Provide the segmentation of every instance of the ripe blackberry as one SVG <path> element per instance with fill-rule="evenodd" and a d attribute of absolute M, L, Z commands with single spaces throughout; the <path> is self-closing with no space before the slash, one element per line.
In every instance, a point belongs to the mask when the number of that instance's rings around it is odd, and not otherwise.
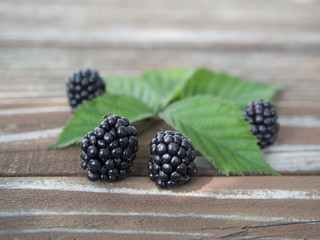
<path fill-rule="evenodd" d="M 105 93 L 105 83 L 100 77 L 97 71 L 90 69 L 83 69 L 75 72 L 69 79 L 67 83 L 67 94 L 69 99 L 69 103 L 73 110 L 73 111 L 79 106 L 87 101 L 94 99 L 96 97 Z"/>
<path fill-rule="evenodd" d="M 193 175 L 197 174 L 198 169 L 194 161 L 195 159 L 195 154 L 191 142 L 179 132 L 167 130 L 166 132 L 161 131 L 156 134 L 155 138 L 153 138 L 150 144 L 150 155 L 151 153 L 150 161 L 148 167 L 148 171 L 150 180 L 154 181 L 157 186 L 161 188 L 173 187 L 174 186 L 186 184 L 190 182 Z"/>
<path fill-rule="evenodd" d="M 81 143 L 81 147 L 82 151 L 81 156 L 83 169 L 88 169 L 87 178 L 92 181 L 102 180 L 111 181 L 109 182 L 120 180 L 128 175 L 133 164 L 133 162 L 136 157 L 136 152 L 139 150 L 138 139 L 136 138 L 137 132 L 134 126 L 131 126 L 127 118 L 116 115 L 107 115 L 98 127 L 86 134 Z"/>
<path fill-rule="evenodd" d="M 259 141 L 258 144 L 260 148 L 264 148 L 274 143 L 278 135 L 279 125 L 277 121 L 278 118 L 275 107 L 267 101 L 262 99 L 258 99 L 258 100 L 250 102 L 247 107 L 245 111 L 245 120 L 249 122 L 252 126 L 251 132 L 257 137 Z"/>

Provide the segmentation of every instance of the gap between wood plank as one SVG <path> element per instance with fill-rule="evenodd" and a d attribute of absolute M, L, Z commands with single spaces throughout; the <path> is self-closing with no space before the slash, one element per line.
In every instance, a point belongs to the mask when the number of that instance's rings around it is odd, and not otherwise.
<path fill-rule="evenodd" d="M 106 229 L 108 228 L 102 229 L 85 229 L 63 228 L 39 228 L 37 229 L 32 229 L 10 230 L 6 230 L 0 231 L 0 235 L 15 234 L 24 234 L 47 233 L 78 233 L 76 234 L 85 233 L 93 233 L 97 234 L 101 233 L 108 234 L 121 234 L 130 235 L 134 234 L 143 235 L 163 235 L 163 236 L 167 235 L 182 236 L 203 237 L 207 237 L 214 238 L 219 237 L 219 235 L 206 233 L 201 233 L 179 232 L 172 232 L 158 231 L 128 230 L 124 230 Z"/>
<path fill-rule="evenodd" d="M 71 112 L 70 107 L 68 106 L 53 106 L 51 107 L 47 107 L 23 108 L 5 109 L 0 109 L 0 116 L 20 115 L 31 114 L 45 113 L 58 112 Z"/>
<path fill-rule="evenodd" d="M 33 209 L 29 211 L 16 211 L 18 212 L 10 211 L 11 212 L 0 211 L 0 218 L 7 217 L 37 216 L 141 216 L 150 217 L 173 218 L 199 218 L 217 220 L 237 221 L 268 222 L 272 222 L 288 224 L 291 223 L 293 224 L 298 223 L 316 223 L 320 222 L 320 220 L 310 218 L 306 219 L 291 218 L 279 217 L 269 217 L 251 216 L 229 215 L 200 214 L 191 213 L 179 214 L 174 214 L 158 212 L 111 212 L 101 211 L 97 212 L 93 211 L 52 211 L 37 209 Z"/>
<path fill-rule="evenodd" d="M 0 38 L 7 41 L 13 41 L 21 39 L 25 41 L 55 41 L 63 35 L 63 42 L 82 42 L 91 41 L 108 43 L 137 43 L 141 44 L 160 43 L 175 44 L 173 43 L 204 44 L 230 43 L 241 44 L 263 44 L 267 45 L 278 44 L 318 44 L 320 41 L 320 35 L 317 31 L 312 32 L 290 31 L 285 34 L 280 31 L 271 31 L 265 32 L 241 30 L 225 30 L 221 31 L 210 29 L 197 29 L 165 28 L 157 28 L 156 30 L 152 28 L 109 28 L 92 28 L 83 30 L 71 29 L 71 33 L 69 29 L 50 27 L 52 28 L 34 27 L 23 28 L 15 27 L 6 27 L 5 25 L 0 33 Z"/>
<path fill-rule="evenodd" d="M 149 195 L 172 196 L 191 197 L 219 199 L 284 199 L 307 200 L 320 200 L 320 189 L 310 190 L 294 190 L 272 189 L 265 188 L 259 189 L 220 189 L 213 191 L 204 189 L 188 192 L 178 191 L 180 192 L 169 190 L 164 191 L 157 188 L 150 188 L 151 184 L 151 180 L 144 188 L 138 186 L 134 188 L 130 187 L 117 187 L 117 185 L 108 185 L 108 189 L 106 186 L 92 183 L 82 183 L 61 181 L 58 179 L 45 177 L 47 178 L 10 178 L 8 179 L 4 178 L 0 179 L 0 189 L 17 189 L 40 190 L 48 190 L 85 192 L 108 193 L 130 195 Z"/>

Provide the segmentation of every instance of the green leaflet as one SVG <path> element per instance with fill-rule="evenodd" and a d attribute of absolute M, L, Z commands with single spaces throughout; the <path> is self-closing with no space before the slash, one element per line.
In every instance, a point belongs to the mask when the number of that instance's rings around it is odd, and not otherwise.
<path fill-rule="evenodd" d="M 227 175 L 231 172 L 238 174 L 249 172 L 276 174 L 268 165 L 262 157 L 262 153 L 257 144 L 257 139 L 250 133 L 251 125 L 243 120 L 243 115 L 239 108 L 243 109 L 250 101 L 262 98 L 270 101 L 278 89 L 261 84 L 249 82 L 223 73 L 215 73 L 205 69 L 198 69 L 180 70 L 175 69 L 171 70 L 148 70 L 138 78 L 110 77 L 105 79 L 108 93 L 93 100 L 79 107 L 66 125 L 55 144 L 51 145 L 50 148 L 62 148 L 81 141 L 85 135 L 99 125 L 103 116 L 111 112 L 128 118 L 132 123 L 136 122 L 144 127 L 149 126 L 150 118 L 159 116 L 186 136 L 191 139 L 195 147 L 223 173 Z"/>
<path fill-rule="evenodd" d="M 123 94 L 135 97 L 139 99 L 148 105 L 155 113 L 164 108 L 172 101 L 180 97 L 180 93 L 188 79 L 192 76 L 194 70 L 184 70 L 174 69 L 172 70 L 151 70 L 147 71 L 139 78 L 133 78 L 117 77 L 105 78 L 107 85 L 107 91 L 114 94 Z"/>
<path fill-rule="evenodd" d="M 231 172 L 241 174 L 248 172 L 278 174 L 269 167 L 262 156 L 262 152 L 257 145 L 257 139 L 250 133 L 251 125 L 243 120 L 243 114 L 233 105 L 211 96 L 195 96 L 178 101 L 168 106 L 161 115 L 163 119 L 190 139 L 195 147 L 208 159 L 213 162 L 218 169 L 223 173 L 228 175 Z"/>
<path fill-rule="evenodd" d="M 261 98 L 270 101 L 277 91 L 275 88 L 265 85 L 257 83 L 249 82 L 236 77 L 231 76 L 224 73 L 215 73 L 205 69 L 198 69 L 194 74 L 188 81 L 182 92 L 182 97 L 189 97 L 203 94 L 207 94 L 227 100 L 233 103 L 238 107 L 242 109 L 246 107 L 249 102 Z"/>
<path fill-rule="evenodd" d="M 118 115 L 127 117 L 131 123 L 137 121 L 145 119 L 153 116 L 152 110 L 145 104 L 139 100 L 133 97 L 122 95 L 117 95 L 105 94 L 79 107 L 76 112 L 71 118 L 64 128 L 58 139 L 55 144 L 52 145 L 48 148 L 62 148 L 72 144 L 80 142 L 87 133 L 97 127 L 102 120 L 102 117 L 110 112 Z"/>

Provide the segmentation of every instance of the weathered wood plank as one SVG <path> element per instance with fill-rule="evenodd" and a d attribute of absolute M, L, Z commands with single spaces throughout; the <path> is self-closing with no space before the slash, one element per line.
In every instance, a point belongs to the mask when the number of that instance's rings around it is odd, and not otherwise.
<path fill-rule="evenodd" d="M 303 106 L 303 101 L 301 104 L 297 101 L 292 101 L 285 103 L 276 100 L 275 103 L 277 110 L 277 111 L 279 118 L 283 117 L 287 117 L 306 116 L 310 116 L 318 118 L 320 118 L 320 110 L 318 106 L 317 102 L 309 102 L 314 106 Z M 293 104 L 293 106 L 291 105 L 289 104 Z"/>
<path fill-rule="evenodd" d="M 150 47 L 159 46 L 163 48 L 167 45 L 171 45 L 171 48 L 185 48 L 189 47 L 196 48 L 208 48 L 213 44 L 218 45 L 222 48 L 227 48 L 233 46 L 240 48 L 244 45 L 248 48 L 254 48 L 267 49 L 268 47 L 292 49 L 319 49 L 320 34 L 313 32 L 306 32 L 305 35 L 298 31 L 288 31 L 284 34 L 282 29 L 265 32 L 250 29 L 242 30 L 238 29 L 226 30 L 210 30 L 166 28 L 156 30 L 151 27 L 143 29 L 135 27 L 115 28 L 91 28 L 84 31 L 65 27 L 59 28 L 55 27 L 41 26 L 34 27 L 27 26 L 14 28 L 5 26 L 0 33 L 0 37 L 5 43 L 12 42 L 17 42 L 18 46 L 27 43 L 35 45 L 40 43 L 44 46 L 53 46 L 52 42 L 60 42 L 56 46 L 75 46 L 79 47 L 83 46 L 88 47 L 94 43 L 101 47 L 107 44 L 115 48 L 131 45 L 131 47 L 137 47 L 143 45 Z M 73 34 L 68 34 L 71 30 Z M 63 40 L 60 36 L 64 36 Z"/>
<path fill-rule="evenodd" d="M 9 98 L 1 99 L 0 105 L 0 109 L 1 123 L 8 119 L 1 119 L 3 118 L 12 116 L 14 119 L 14 115 L 19 115 L 34 114 L 48 112 L 49 114 L 55 112 L 63 112 L 63 114 L 71 111 L 68 102 L 67 97 L 64 92 L 61 96 L 53 98 L 40 98 L 36 97 L 28 98 Z M 280 93 L 276 98 L 274 103 L 277 108 L 277 111 L 280 118 L 283 116 L 284 118 L 289 117 L 303 116 L 304 114 L 307 118 L 306 121 L 311 118 L 320 118 L 320 107 L 317 100 L 318 96 L 314 95 L 308 97 L 311 99 L 304 98 L 300 98 L 294 99 L 289 95 L 294 95 L 294 93 L 286 93 L 292 99 L 287 99 Z M 306 96 L 309 93 L 305 92 Z M 297 85 L 296 88 L 300 88 Z M 49 89 L 46 91 L 50 91 Z M 1 91 L 0 94 L 1 97 Z"/>
<path fill-rule="evenodd" d="M 117 232 L 118 234 L 105 230 L 100 231 L 96 230 L 90 231 L 74 229 L 51 229 L 37 229 L 36 233 L 29 229 L 19 234 L 18 233 L 2 236 L 5 239 L 10 239 L 14 238 L 21 239 L 82 239 L 100 239 L 102 238 L 120 240 L 131 239 L 136 240 L 145 239 L 149 240 L 154 239 L 156 240 L 165 238 L 169 240 L 174 239 L 192 240 L 199 239 L 246 239 L 250 238 L 279 239 L 286 239 L 290 240 L 297 239 L 296 236 L 302 236 L 298 238 L 305 239 L 312 238 L 316 239 L 318 233 L 311 230 L 310 233 L 304 231 L 310 230 L 313 226 L 291 226 L 285 229 L 283 227 L 281 232 L 277 234 L 274 232 L 280 229 L 277 225 L 266 234 L 246 234 L 247 230 L 242 229 L 236 233 L 219 236 L 215 234 L 186 234 L 179 232 L 168 232 L 164 233 L 160 232 L 127 231 L 110 231 L 113 232 Z M 285 231 L 294 236 L 292 238 L 286 237 Z"/>
<path fill-rule="evenodd" d="M 56 127 L 64 127 L 72 115 L 70 106 L 53 106 L 51 107 L 20 108 L 16 109 L 0 109 L 0 126 L 2 130 L 0 133 L 5 134 L 11 134 L 17 132 L 35 131 L 45 129 Z M 302 110 L 303 108 L 296 108 L 298 111 L 296 115 L 291 116 L 281 115 L 281 111 L 278 112 L 279 117 L 278 121 L 282 127 L 296 127 L 304 129 L 305 128 L 320 128 L 320 117 L 317 116 L 317 114 L 307 115 L 299 112 L 300 109 Z M 283 109 L 291 114 L 294 114 L 293 109 Z"/>
<path fill-rule="evenodd" d="M 280 130 L 279 131 L 279 136 L 277 140 L 277 144 L 313 144 L 318 145 L 319 143 L 319 133 L 320 129 L 318 128 L 307 128 L 299 127 L 295 126 L 291 127 L 282 126 Z"/>
<path fill-rule="evenodd" d="M 233 177 L 194 177 L 195 183 L 186 185 L 168 190 L 164 190 L 157 188 L 153 182 L 144 177 L 129 177 L 124 180 L 115 183 L 99 182 L 93 182 L 81 177 L 22 177 L 0 178 L 0 187 L 1 191 L 7 189 L 7 190 L 20 189 L 25 192 L 28 190 L 49 190 L 63 192 L 79 192 L 96 193 L 121 194 L 133 196 L 138 195 L 142 196 L 146 195 L 158 197 L 163 196 L 174 196 L 203 198 L 220 199 L 261 199 L 270 200 L 274 199 L 313 200 L 320 200 L 320 191 L 319 176 L 250 176 L 246 177 L 240 176 Z M 35 204 L 35 199 L 29 199 L 28 201 Z M 9 199 L 0 199 L 6 201 L 10 203 Z M 207 211 L 203 209 L 204 214 Z M 319 215 L 319 212 L 314 213 Z"/>
<path fill-rule="evenodd" d="M 64 22 L 54 22 L 59 26 L 69 25 L 75 28 L 79 26 L 97 25 L 112 26 L 119 24 L 124 25 L 130 25 L 135 24 L 141 26 L 151 26 L 155 24 L 157 26 L 174 24 L 180 28 L 185 26 L 210 27 L 214 24 L 222 23 L 226 27 L 234 25 L 245 27 L 255 26 L 259 27 L 262 21 L 267 27 L 275 27 L 284 28 L 292 25 L 293 29 L 301 29 L 301 26 L 315 26 L 315 21 L 319 19 L 318 13 L 319 5 L 317 1 L 258 1 L 253 3 L 247 0 L 242 2 L 241 4 L 236 1 L 223 1 L 225 2 L 203 0 L 195 2 L 189 1 L 173 1 L 150 2 L 146 3 L 142 1 L 103 1 L 95 0 L 90 3 L 83 1 L 55 1 L 54 3 L 46 1 L 29 1 L 27 4 L 20 1 L 10 1 L 6 0 L 1 2 L 1 6 L 8 11 L 3 11 L 3 18 L 9 21 L 17 21 L 28 20 L 25 24 L 45 25 L 56 19 L 68 16 Z M 103 22 L 99 21 L 101 18 L 110 20 Z M 52 11 L 48 11 L 48 4 L 50 4 Z M 123 16 L 119 16 L 118 12 L 122 12 Z M 203 16 L 206 16 L 206 21 L 203 21 Z M 274 11 L 265 11 L 270 8 Z M 237 11 L 233 10 L 237 7 Z M 51 14 L 43 14 L 47 12 Z M 145 19 L 149 19 L 146 23 Z M 18 6 L 16 2 L 20 3 Z"/>
<path fill-rule="evenodd" d="M 146 204 L 137 204 L 136 211 L 155 212 L 154 204 L 161 208 L 161 212 L 173 214 L 184 213 L 191 213 L 200 214 L 235 215 L 240 212 L 244 216 L 281 217 L 279 221 L 290 221 L 295 219 L 310 220 L 316 220 L 319 215 L 319 211 L 315 211 L 320 205 L 313 205 L 320 200 L 320 193 L 319 176 L 285 176 L 253 176 L 251 177 L 195 177 L 193 183 L 171 190 L 162 190 L 157 188 L 154 183 L 146 177 L 130 177 L 122 181 L 114 183 L 91 182 L 84 178 L 80 177 L 35 177 L 13 178 L 0 178 L 0 186 L 1 192 L 6 193 L 6 198 L 1 199 L 0 209 L 5 212 L 12 212 L 17 205 L 21 211 L 29 211 L 29 209 L 40 209 L 48 207 L 53 210 L 70 211 L 97 211 L 104 206 L 111 212 L 126 212 L 141 200 Z M 302 207 L 295 208 L 276 204 L 278 200 L 290 202 L 296 206 L 299 202 Z M 97 205 L 89 205 L 83 199 L 90 195 L 95 196 Z M 122 198 L 128 198 L 132 201 L 124 202 L 115 209 L 111 207 Z M 208 202 L 213 212 L 207 211 L 200 202 Z M 260 205 L 251 204 L 260 201 L 267 204 L 264 209 L 259 209 Z M 162 199 L 166 198 L 173 204 L 162 205 Z M 238 205 L 228 209 L 228 204 L 239 202 Z M 247 211 L 238 211 L 244 206 L 251 209 Z M 182 202 L 187 205 L 183 208 L 176 207 Z M 70 198 L 70 201 L 57 201 L 56 197 L 61 200 Z M 301 208 L 311 212 L 298 212 Z M 278 211 L 267 211 L 271 207 Z M 222 207 L 214 209 L 218 205 Z M 199 201 L 198 205 L 193 203 Z M 34 197 L 38 195 L 40 198 Z"/>
<path fill-rule="evenodd" d="M 30 240 L 39 239 L 105 239 L 124 240 L 128 239 L 133 240 L 141 240 L 142 238 L 148 240 L 163 240 L 164 238 L 170 240 L 176 240 L 178 236 L 178 238 L 184 240 L 204 239 L 204 236 L 200 235 L 193 235 L 189 236 L 179 234 L 175 232 L 167 233 L 152 232 L 136 231 L 128 231 L 102 230 L 98 231 L 97 229 L 91 230 L 69 229 L 71 228 L 57 229 L 50 229 L 47 228 L 43 229 L 38 229 L 34 231 L 31 229 L 26 229 L 23 231 L 4 232 L 1 236 L 1 239 L 5 240 L 20 239 Z M 209 235 L 210 239 L 214 236 Z"/>
<path fill-rule="evenodd" d="M 225 3 L 202 1 L 196 4 L 177 1 L 176 3 L 168 2 L 154 4 L 141 1 L 121 1 L 121 3 L 95 1 L 89 4 L 83 1 L 80 5 L 78 1 L 50 3 L 50 12 L 48 12 L 48 2 L 33 1 L 27 4 L 15 4 L 5 1 L 2 5 L 5 10 L 3 16 L 6 23 L 3 27 L 1 39 L 8 41 L 28 40 L 32 43 L 54 42 L 58 43 L 64 40 L 72 44 L 87 41 L 105 44 L 106 40 L 116 43 L 123 41 L 142 41 L 147 44 L 153 41 L 181 45 L 181 41 L 188 41 L 195 45 L 208 41 L 225 43 L 229 41 L 251 45 L 256 42 L 261 42 L 265 45 L 270 45 L 280 43 L 284 46 L 288 46 L 302 42 L 309 44 L 315 42 L 317 47 L 319 37 L 317 34 L 319 18 L 318 14 L 320 8 L 318 2 L 309 2 L 309 4 L 298 4 L 294 1 L 286 2 L 274 1 L 270 2 L 260 1 L 255 4 L 247 2 L 240 4 L 234 1 Z M 189 28 L 197 30 L 190 38 Z M 140 35 L 132 34 L 132 29 L 137 31 Z M 56 21 L 63 17 L 65 21 Z M 263 24 L 265 31 L 260 31 Z M 268 5 L 273 11 L 268 11 Z M 206 16 L 206 21 L 203 21 L 203 16 Z M 169 25 L 172 29 L 166 30 Z M 74 34 L 69 34 L 71 29 Z M 116 25 L 122 27 L 117 29 Z M 63 40 L 60 36 L 64 36 Z"/>
<path fill-rule="evenodd" d="M 223 238 L 268 237 L 275 237 L 279 238 L 283 237 L 298 238 L 313 238 L 318 237 L 320 221 L 312 221 L 287 223 L 263 222 L 231 221 L 212 219 L 195 219 L 186 217 L 182 218 L 167 217 L 133 216 L 128 215 L 120 216 L 113 215 L 107 216 L 92 216 L 84 215 L 80 216 L 76 214 L 73 216 L 45 216 L 32 216 L 6 217 L 4 225 L 4 230 L 0 230 L 0 235 L 9 235 L 14 236 L 25 233 L 33 234 L 46 233 L 71 233 L 83 235 L 89 233 L 102 234 L 100 233 L 111 234 L 136 234 L 145 239 L 145 235 L 166 236 L 175 236 L 180 239 L 193 237 L 210 238 Z"/>
<path fill-rule="evenodd" d="M 7 115 L 6 111 L 20 111 L 16 109 L 20 109 L 23 111 L 22 109 L 32 109 L 41 108 L 39 109 L 46 107 L 51 108 L 51 111 L 55 108 L 65 109 L 68 104 L 68 99 L 64 96 L 60 96 L 62 97 L 50 98 L 33 98 L 25 99 L 27 98 L 21 99 L 6 99 L 2 100 L 0 104 L 0 108 L 2 111 L 2 115 Z M 50 108 L 49 111 L 50 113 Z"/>
<path fill-rule="evenodd" d="M 119 237 L 123 234 L 131 234 L 143 237 L 174 236 L 180 239 L 201 238 L 231 238 L 259 237 L 316 238 L 319 233 L 319 206 L 320 194 L 319 177 L 298 177 L 238 177 L 194 178 L 193 182 L 178 189 L 168 190 L 160 190 L 150 181 L 145 177 L 130 177 L 118 183 L 93 183 L 83 178 L 50 178 L 46 177 L 36 178 L 0 178 L 0 194 L 7 197 L 0 199 L 0 235 L 7 238 L 24 234 L 31 234 L 35 237 L 39 234 L 55 235 L 76 234 L 83 236 L 87 234 L 105 235 L 114 234 Z"/>
<path fill-rule="evenodd" d="M 67 105 L 62 106 L 54 106 L 22 108 L 4 109 L 0 109 L 0 126 L 1 128 L 0 133 L 5 134 L 9 134 L 21 132 L 42 130 L 57 127 L 62 127 L 66 124 L 68 120 L 72 115 L 71 108 Z M 293 108 L 294 109 L 280 108 L 278 112 L 279 122 L 282 127 L 296 127 L 301 128 L 303 132 L 306 129 L 312 128 L 319 129 L 320 127 L 320 112 L 311 112 L 310 115 L 306 115 L 303 113 L 309 110 L 303 110 L 306 108 L 300 107 Z M 288 115 L 283 115 L 283 112 L 290 114 Z"/>
<path fill-rule="evenodd" d="M 29 133 L 33 132 L 50 130 L 51 129 L 62 128 L 68 121 L 71 115 L 71 111 L 70 107 L 65 106 L 61 107 L 56 107 L 34 108 L 24 108 L 17 112 L 15 108 L 8 111 L 4 110 L 0 110 L 0 134 L 7 134 L 4 137 L 10 134 L 16 134 L 29 132 Z M 9 137 L 6 141 L 10 141 Z M 57 134 L 61 133 L 58 130 Z M 42 133 L 37 133 L 40 135 Z M 20 139 L 23 140 L 23 138 Z"/>
<path fill-rule="evenodd" d="M 103 76 L 138 76 L 144 71 L 149 68 L 182 68 L 207 67 L 216 71 L 224 71 L 253 81 L 264 82 L 274 85 L 288 84 L 293 87 L 293 83 L 306 87 L 307 82 L 311 84 L 308 88 L 308 92 L 316 90 L 310 86 L 319 86 L 319 55 L 318 51 L 285 52 L 278 49 L 274 51 L 270 50 L 261 51 L 254 49 L 242 51 L 236 47 L 231 51 L 222 49 L 207 49 L 203 50 L 191 49 L 170 49 L 166 48 L 162 49 L 146 48 L 139 49 L 121 48 L 111 48 L 107 46 L 99 48 L 81 48 L 77 49 L 67 48 L 51 47 L 47 48 L 31 47 L 28 44 L 24 47 L 0 48 L 1 57 L 0 62 L 3 67 L 0 71 L 3 83 L 10 83 L 23 86 L 27 83 L 36 85 L 45 84 L 60 83 L 63 89 L 68 76 L 77 69 L 85 66 L 97 68 Z M 88 57 L 94 55 L 94 59 Z M 143 61 L 137 61 L 137 59 L 143 59 Z M 242 59 L 246 59 L 245 63 Z"/>
<path fill-rule="evenodd" d="M 79 146 L 73 146 L 60 150 L 47 150 L 48 146 L 55 142 L 62 128 L 53 128 L 46 130 L 40 130 L 32 132 L 9 134 L 0 137 L 2 147 L 0 150 L 0 176 L 7 176 L 44 175 L 57 176 L 84 175 L 84 171 L 80 167 L 80 150 Z M 275 146 L 266 149 L 264 155 L 268 163 L 277 171 L 283 174 L 316 174 L 320 172 L 320 145 L 319 140 L 320 128 L 314 128 L 281 127 L 280 134 Z M 149 160 L 149 145 L 150 141 L 160 129 L 167 129 L 171 127 L 161 122 L 139 135 L 140 148 L 132 170 L 132 175 L 147 175 L 147 164 Z M 205 159 L 201 157 L 197 157 L 197 163 L 200 169 L 199 175 L 220 175 L 218 171 Z"/>
<path fill-rule="evenodd" d="M 62 151 L 58 150 L 45 151 L 40 149 L 31 151 L 25 150 L 3 153 L 0 154 L 2 160 L 0 164 L 1 166 L 0 176 L 42 176 L 46 175 L 51 176 L 85 176 L 85 171 L 82 170 L 80 164 L 80 152 L 79 147 L 70 147 Z M 303 145 L 304 149 L 295 151 L 290 149 L 279 152 L 268 152 L 264 155 L 267 162 L 274 169 L 280 173 L 286 175 L 290 174 L 301 175 L 311 175 L 320 173 L 319 159 L 320 153 L 319 149 L 307 151 L 308 145 Z M 139 152 L 131 173 L 132 175 L 143 176 L 147 176 L 147 165 L 149 161 L 149 149 L 147 145 L 144 145 Z M 198 156 L 196 162 L 199 167 L 199 176 L 207 176 L 222 175 L 214 167 L 214 166 L 205 159 Z M 297 147 L 296 145 L 292 145 L 291 148 Z"/>
<path fill-rule="evenodd" d="M 62 80 L 59 76 L 60 87 L 56 90 L 52 90 L 49 86 L 45 89 L 36 89 L 32 91 L 16 91 L 12 89 L 8 85 L 3 87 L 0 92 L 1 93 L 0 98 L 2 100 L 2 104 L 6 104 L 19 103 L 23 99 L 25 99 L 31 103 L 36 102 L 37 99 L 42 99 L 43 101 L 57 99 L 59 104 L 64 97 L 65 103 L 67 103 L 66 92 L 65 86 L 67 79 L 66 75 Z M 292 82 L 288 79 L 282 79 L 283 84 L 287 83 L 288 84 L 294 84 L 290 87 L 281 92 L 277 96 L 277 101 L 297 101 L 301 100 L 308 101 L 317 101 L 318 99 L 317 91 L 320 89 L 320 82 L 310 82 L 306 79 L 303 83 Z M 24 87 L 24 83 L 16 83 L 16 86 Z M 37 82 L 39 84 L 46 85 L 46 83 Z M 273 85 L 271 79 L 268 84 Z"/>

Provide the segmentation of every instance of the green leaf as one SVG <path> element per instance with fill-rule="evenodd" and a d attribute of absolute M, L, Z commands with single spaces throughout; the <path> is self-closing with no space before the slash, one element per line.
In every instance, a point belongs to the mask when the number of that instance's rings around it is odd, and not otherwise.
<path fill-rule="evenodd" d="M 239 174 L 243 174 L 246 172 L 277 174 L 274 170 L 269 167 L 262 156 L 262 152 L 257 145 L 257 140 L 250 132 L 251 127 L 249 123 L 243 120 L 243 115 L 238 108 L 231 104 L 210 96 L 196 96 L 184 99 L 171 104 L 160 116 L 168 123 L 178 130 L 182 132 L 186 137 L 190 138 L 195 148 L 199 149 L 202 154 L 209 160 L 213 162 L 218 169 L 223 173 L 228 175 L 231 172 Z"/>
<path fill-rule="evenodd" d="M 180 97 L 180 93 L 188 79 L 189 79 L 194 72 L 194 70 L 188 70 L 175 69 L 171 70 L 151 70 L 147 71 L 139 78 L 135 78 L 115 77 L 105 78 L 107 85 L 107 91 L 111 93 L 118 94 L 123 94 L 136 97 L 145 103 L 156 112 L 164 108 L 172 101 Z"/>
<path fill-rule="evenodd" d="M 188 97 L 196 95 L 207 94 L 227 100 L 233 103 L 240 108 L 243 109 L 246 107 L 249 102 L 261 98 L 270 101 L 277 91 L 275 88 L 265 85 L 258 83 L 249 82 L 233 76 L 223 73 L 214 73 L 208 70 L 204 69 L 199 69 L 189 80 L 186 85 L 182 93 L 182 97 Z"/>
<path fill-rule="evenodd" d="M 76 112 L 71 118 L 64 128 L 55 144 L 52 145 L 48 148 L 62 148 L 75 143 L 81 142 L 84 136 L 90 131 L 97 127 L 102 120 L 102 117 L 110 112 L 116 114 L 120 116 L 127 117 L 131 123 L 148 118 L 153 116 L 152 110 L 145 104 L 139 100 L 133 97 L 122 95 L 117 95 L 105 94 L 79 107 Z"/>

